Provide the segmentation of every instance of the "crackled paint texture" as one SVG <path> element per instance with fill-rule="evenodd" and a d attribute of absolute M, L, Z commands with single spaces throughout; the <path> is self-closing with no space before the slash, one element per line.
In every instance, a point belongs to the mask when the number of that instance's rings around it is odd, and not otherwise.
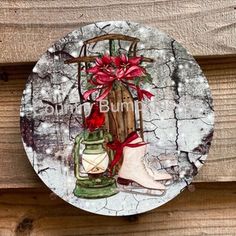
<path fill-rule="evenodd" d="M 178 195 L 192 180 L 206 159 L 213 133 L 214 114 L 209 86 L 200 68 L 191 55 L 189 55 L 183 47 L 173 39 L 156 29 L 145 27 L 135 23 L 121 21 L 119 22 L 102 22 L 86 26 L 74 31 L 58 41 L 40 58 L 28 80 L 23 95 L 21 107 L 21 129 L 24 146 L 29 159 L 37 174 L 50 189 L 66 201 L 79 208 L 99 214 L 108 215 L 130 215 L 144 212 L 160 206 Z M 152 58 L 156 61 L 146 67 L 153 79 L 153 84 L 146 86 L 155 96 L 152 102 L 144 101 L 143 106 L 144 131 L 145 141 L 149 142 L 149 147 L 143 161 L 149 173 L 162 172 L 167 172 L 172 175 L 173 179 L 169 184 L 166 193 L 162 196 L 153 195 L 144 189 L 142 194 L 129 192 L 123 189 L 118 194 L 108 198 L 90 200 L 84 199 L 79 199 L 73 195 L 76 180 L 73 171 L 73 161 L 71 155 L 75 136 L 82 130 L 80 123 L 81 114 L 74 114 L 75 104 L 79 104 L 77 77 L 77 64 L 65 65 L 64 61 L 77 56 L 84 40 L 108 33 L 117 33 L 136 37 L 140 39 L 137 50 L 138 55 Z M 107 44 L 100 43 L 88 49 L 90 54 L 107 50 Z M 122 44 L 119 49 L 124 52 L 128 49 L 126 44 Z M 68 106 L 73 112 L 68 111 Z"/>

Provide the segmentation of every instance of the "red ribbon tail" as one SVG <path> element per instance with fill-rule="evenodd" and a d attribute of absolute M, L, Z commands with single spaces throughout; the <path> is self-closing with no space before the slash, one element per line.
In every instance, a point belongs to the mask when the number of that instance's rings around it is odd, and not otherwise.
<path fill-rule="evenodd" d="M 137 91 L 138 98 L 141 100 L 145 99 L 144 98 L 144 95 L 150 100 L 154 95 L 148 91 L 143 89 L 139 89 L 141 88 L 139 86 L 129 82 L 122 80 L 122 82 L 126 84 L 132 88 L 133 89 Z"/>
<path fill-rule="evenodd" d="M 111 163 L 110 165 L 110 169 L 111 173 L 114 167 L 120 160 L 122 156 L 122 154 L 123 148 L 119 148 L 121 149 L 116 149 L 116 152 L 114 158 Z"/>
<path fill-rule="evenodd" d="M 97 88 L 93 88 L 95 89 L 86 90 L 88 91 L 84 92 L 83 97 L 86 101 L 87 100 L 91 94 L 97 91 L 99 89 Z"/>
<path fill-rule="evenodd" d="M 131 148 L 143 146 L 147 144 L 148 143 L 143 142 L 139 142 L 139 143 L 132 144 L 128 144 L 125 146 L 130 147 L 131 147 Z"/>
<path fill-rule="evenodd" d="M 108 95 L 112 88 L 111 84 L 110 86 L 105 89 L 102 93 L 96 100 L 97 101 L 101 101 L 102 100 Z"/>
<path fill-rule="evenodd" d="M 144 97 L 144 95 L 150 100 L 154 95 L 153 94 L 146 90 L 144 90 L 139 88 L 138 95 L 139 93 L 140 99 L 141 101 Z"/>

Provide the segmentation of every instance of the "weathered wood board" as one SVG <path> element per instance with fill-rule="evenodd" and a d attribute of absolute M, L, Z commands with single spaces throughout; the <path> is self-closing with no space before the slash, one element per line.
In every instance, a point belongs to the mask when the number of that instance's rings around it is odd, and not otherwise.
<path fill-rule="evenodd" d="M 212 90 L 214 101 L 216 119 L 215 132 L 212 145 L 207 163 L 201 170 L 195 181 L 202 182 L 229 181 L 236 181 L 236 57 L 225 57 L 223 58 L 199 58 L 198 60 L 209 81 L 210 86 Z M 43 186 L 37 177 L 28 161 L 22 146 L 19 128 L 19 107 L 23 89 L 27 77 L 31 70 L 33 65 L 27 65 L 2 67 L 8 74 L 9 78 L 8 81 L 0 81 L 0 150 L 0 188 L 13 188 L 32 187 Z"/>
<path fill-rule="evenodd" d="M 190 192 L 186 190 L 173 200 L 165 205 L 155 210 L 138 216 L 124 217 L 108 217 L 91 214 L 75 208 L 64 202 L 48 191 L 44 189 L 38 190 L 35 189 L 26 191 L 22 189 L 18 190 L 2 190 L 0 193 L 0 235 L 8 236 L 19 235 L 35 235 L 39 236 L 64 235 L 110 235 L 124 235 L 131 236 L 135 235 L 164 236 L 172 236 L 179 235 L 183 236 L 192 235 L 235 235 L 236 229 L 236 199 L 235 195 L 236 183 L 199 183 L 192 187 L 192 191 L 195 187 L 195 192 Z"/>
<path fill-rule="evenodd" d="M 8 1 L 0 0 L 0 63 L 7 63 L 36 61 L 43 52 L 56 40 L 78 27 L 92 22 L 108 20 L 128 20 L 141 23 L 158 28 L 166 32 L 178 41 L 194 55 L 219 55 L 232 54 L 236 52 L 236 43 L 235 39 L 236 35 L 235 25 L 236 19 L 236 4 L 235 0 L 183 0 L 176 1 L 162 0 L 143 0 L 117 1 L 113 0 L 81 1 L 69 0 L 49 1 L 44 0 L 36 1 L 28 1 L 24 0 L 14 1 Z"/>

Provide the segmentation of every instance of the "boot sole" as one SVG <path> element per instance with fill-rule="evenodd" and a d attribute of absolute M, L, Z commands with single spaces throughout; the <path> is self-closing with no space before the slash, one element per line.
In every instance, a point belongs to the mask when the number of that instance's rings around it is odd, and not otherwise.
<path fill-rule="evenodd" d="M 134 181 L 129 179 L 125 179 L 120 177 L 117 178 L 117 183 L 122 185 L 129 186 L 127 185 L 132 185 L 132 183 L 134 183 L 141 187 L 146 189 L 153 190 L 166 191 L 162 189 L 149 188 L 139 184 L 140 183 L 138 183 Z"/>

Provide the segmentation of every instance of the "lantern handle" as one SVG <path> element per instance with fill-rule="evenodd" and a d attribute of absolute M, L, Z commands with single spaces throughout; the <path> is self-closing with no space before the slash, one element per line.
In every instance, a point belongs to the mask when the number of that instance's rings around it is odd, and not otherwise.
<path fill-rule="evenodd" d="M 75 144 L 73 150 L 73 156 L 75 165 L 74 169 L 75 177 L 80 180 L 83 180 L 84 178 L 80 176 L 80 161 L 79 159 L 80 155 L 79 153 L 80 149 L 80 145 L 81 143 L 84 139 L 84 132 L 80 133 L 80 134 L 76 136 L 75 140 Z"/>
<path fill-rule="evenodd" d="M 108 138 L 107 139 L 108 142 L 112 142 L 113 141 L 113 137 L 109 132 L 105 131 L 104 134 L 104 139 Z M 110 162 L 112 162 L 114 158 L 114 151 L 113 150 L 109 150 L 109 156 Z M 112 174 L 116 174 L 113 172 L 115 171 L 114 169 Z"/>
<path fill-rule="evenodd" d="M 105 131 L 104 133 L 104 137 L 105 141 L 107 139 L 108 142 L 112 142 L 113 141 L 113 137 L 112 136 L 109 132 Z M 114 156 L 113 150 L 112 152 L 111 150 L 109 157 L 111 162 L 113 160 Z"/>

